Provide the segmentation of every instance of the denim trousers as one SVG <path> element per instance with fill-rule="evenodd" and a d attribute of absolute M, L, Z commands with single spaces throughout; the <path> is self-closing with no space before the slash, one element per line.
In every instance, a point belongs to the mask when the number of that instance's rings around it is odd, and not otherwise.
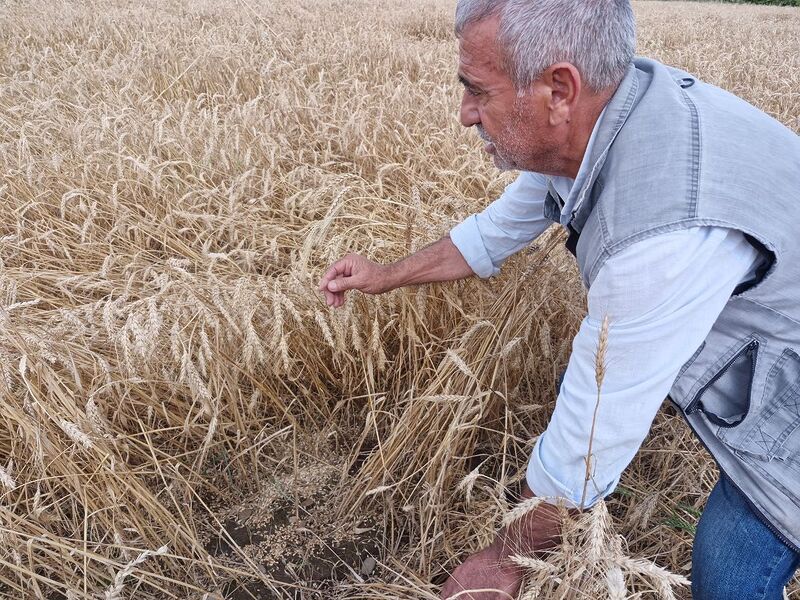
<path fill-rule="evenodd" d="M 698 525 L 692 553 L 692 600 L 782 600 L 784 587 L 792 577 L 800 562 L 800 555 L 781 541 L 750 507 L 745 498 L 723 474 L 712 491 Z"/>

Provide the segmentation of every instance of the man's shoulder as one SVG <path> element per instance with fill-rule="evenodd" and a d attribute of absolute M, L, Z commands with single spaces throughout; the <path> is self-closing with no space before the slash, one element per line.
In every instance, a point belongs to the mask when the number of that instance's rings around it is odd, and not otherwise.
<path fill-rule="evenodd" d="M 669 111 L 665 112 L 664 101 L 670 101 L 686 108 L 697 116 L 703 116 L 704 125 L 717 125 L 735 134 L 735 130 L 730 127 L 731 117 L 758 123 L 759 127 L 766 129 L 781 129 L 789 133 L 787 127 L 750 102 L 730 91 L 701 79 L 698 75 L 677 67 L 668 65 L 650 57 L 637 56 L 634 60 L 634 65 L 641 89 L 639 105 L 643 100 L 645 107 L 654 109 L 652 116 L 662 115 L 661 121 L 668 125 Z M 660 120 L 655 118 L 652 122 L 656 123 Z"/>

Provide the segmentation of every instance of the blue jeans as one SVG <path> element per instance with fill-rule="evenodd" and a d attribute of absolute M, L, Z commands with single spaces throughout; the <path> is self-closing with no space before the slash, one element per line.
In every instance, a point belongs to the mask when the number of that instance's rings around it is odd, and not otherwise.
<path fill-rule="evenodd" d="M 788 583 L 800 562 L 800 555 L 787 546 L 761 521 L 727 477 L 723 475 L 712 491 L 698 525 L 692 553 L 692 600 L 781 600 L 784 586 Z"/>

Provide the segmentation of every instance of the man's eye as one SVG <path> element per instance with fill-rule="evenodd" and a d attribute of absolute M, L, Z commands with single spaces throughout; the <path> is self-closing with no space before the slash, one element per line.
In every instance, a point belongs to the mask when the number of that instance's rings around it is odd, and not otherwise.
<path fill-rule="evenodd" d="M 472 96 L 476 96 L 480 95 L 480 92 L 477 90 L 473 88 L 469 87 L 467 87 L 466 90 L 468 94 Z"/>

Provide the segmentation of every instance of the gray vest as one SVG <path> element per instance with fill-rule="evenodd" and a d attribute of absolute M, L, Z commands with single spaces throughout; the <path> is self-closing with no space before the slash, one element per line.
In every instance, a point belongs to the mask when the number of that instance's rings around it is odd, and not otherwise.
<path fill-rule="evenodd" d="M 575 252 L 584 282 L 589 288 L 606 259 L 636 242 L 666 232 L 704 224 L 741 230 L 764 257 L 765 267 L 754 280 L 737 288 L 702 345 L 682 368 L 669 395 L 721 467 L 776 535 L 796 550 L 800 549 L 800 234 L 800 137 L 777 121 L 733 95 L 652 60 L 637 58 L 605 110 L 588 164 L 592 165 L 575 183 L 577 202 L 571 215 L 569 247 Z M 545 203 L 545 215 L 558 222 L 560 209 L 551 192 Z"/>

